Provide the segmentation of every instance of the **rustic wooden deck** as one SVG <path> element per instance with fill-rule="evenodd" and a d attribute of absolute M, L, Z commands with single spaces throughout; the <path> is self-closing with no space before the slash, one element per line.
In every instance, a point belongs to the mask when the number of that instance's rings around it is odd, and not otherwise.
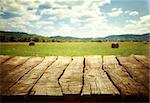
<path fill-rule="evenodd" d="M 8 56 L 0 55 L 0 93 L 1 97 L 18 96 L 37 96 L 62 97 L 68 95 L 72 95 L 70 96 L 76 95 L 80 97 L 89 96 L 93 95 L 97 97 L 104 95 L 107 95 L 125 97 L 130 96 L 143 97 L 148 99 L 149 95 L 149 59 L 142 55 L 134 55 L 126 57 L 118 56 L 93 56 L 75 57 L 63 56 L 33 57 Z"/>

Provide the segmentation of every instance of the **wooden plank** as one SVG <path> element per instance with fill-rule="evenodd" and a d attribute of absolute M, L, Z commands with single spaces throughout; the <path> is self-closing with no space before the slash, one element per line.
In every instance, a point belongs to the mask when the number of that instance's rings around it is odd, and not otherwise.
<path fill-rule="evenodd" d="M 85 59 L 84 77 L 84 84 L 83 88 L 82 95 L 100 94 L 107 94 L 116 95 L 120 94 L 116 87 L 113 84 L 109 79 L 107 75 L 102 69 L 102 57 L 100 56 L 87 56 Z"/>
<path fill-rule="evenodd" d="M 133 79 L 134 79 L 138 82 L 139 82 L 144 85 L 148 90 L 149 86 L 149 70 L 144 66 L 142 65 L 144 64 L 139 63 L 136 59 L 130 56 L 131 57 L 117 57 L 120 62 L 121 65 L 125 68 L 126 68 L 127 71 L 132 75 Z"/>
<path fill-rule="evenodd" d="M 144 65 L 149 69 L 150 65 L 149 66 L 150 62 L 150 61 L 146 56 L 142 55 L 134 55 L 133 57 L 135 58 Z"/>
<path fill-rule="evenodd" d="M 10 56 L 2 55 L 0 55 L 0 64 L 4 63 L 4 62 L 10 58 Z"/>
<path fill-rule="evenodd" d="M 23 64 L 24 65 L 19 66 L 13 71 L 8 73 L 8 75 L 7 75 L 3 78 L 1 79 L 1 83 L 0 87 L 1 93 L 0 94 L 3 95 L 8 94 L 6 93 L 5 93 L 8 89 L 16 83 L 17 83 L 17 81 L 27 73 L 33 68 L 40 63 L 43 59 L 44 58 L 38 57 L 33 57 L 29 59 Z"/>
<path fill-rule="evenodd" d="M 132 95 L 137 96 L 137 95 L 142 96 L 148 96 L 148 92 L 146 88 L 144 86 L 137 82 L 133 79 L 130 76 L 126 70 L 126 69 L 123 68 L 123 67 L 118 64 L 116 59 L 115 56 L 104 56 L 103 59 L 103 69 L 106 71 L 113 82 L 114 83 L 121 93 L 121 95 L 128 96 L 128 95 Z"/>
<path fill-rule="evenodd" d="M 44 72 L 48 67 L 49 66 L 56 60 L 56 57 L 45 57 L 45 58 L 40 64 L 35 67 L 25 75 L 11 88 L 6 92 L 10 95 L 27 95 L 31 89 L 39 79 L 42 75 Z"/>
<path fill-rule="evenodd" d="M 5 77 L 8 73 L 14 70 L 17 66 L 21 65 L 29 59 L 29 57 L 24 57 L 16 56 L 10 59 L 4 63 L 0 65 L 0 69 L 1 67 L 0 72 L 0 77 L 1 79 Z"/>
<path fill-rule="evenodd" d="M 64 73 L 60 79 L 59 80 L 63 93 L 64 94 L 80 94 L 81 88 L 82 88 L 83 74 L 83 70 L 84 64 L 83 66 L 84 58 L 82 57 L 73 57 L 73 60 L 66 69 Z"/>
<path fill-rule="evenodd" d="M 62 96 L 63 94 L 60 86 L 58 80 L 64 71 L 71 61 L 73 59 L 70 57 L 58 57 L 58 59 L 45 71 L 43 75 L 36 84 L 31 91 L 31 95 L 43 95 L 58 96 Z"/>

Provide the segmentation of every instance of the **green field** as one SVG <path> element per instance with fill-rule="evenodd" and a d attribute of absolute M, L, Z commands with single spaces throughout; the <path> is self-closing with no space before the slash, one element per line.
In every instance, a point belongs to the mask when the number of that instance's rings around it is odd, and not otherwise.
<path fill-rule="evenodd" d="M 142 55 L 148 55 L 148 52 L 149 44 L 145 44 L 142 42 L 121 42 L 119 43 L 119 47 L 118 49 L 114 48 L 111 48 L 111 43 L 107 42 L 94 43 L 88 42 L 89 43 L 79 42 L 66 42 L 64 43 L 36 43 L 36 45 L 34 46 L 28 46 L 28 43 L 0 43 L 0 55 L 9 55 L 26 56 L 77 56 L 94 55 L 121 55 L 125 56 L 133 54 Z"/>

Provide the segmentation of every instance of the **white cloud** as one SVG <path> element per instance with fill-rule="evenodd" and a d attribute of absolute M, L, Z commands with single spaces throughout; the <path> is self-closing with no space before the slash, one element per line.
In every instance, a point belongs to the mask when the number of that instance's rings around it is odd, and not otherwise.
<path fill-rule="evenodd" d="M 142 24 L 146 24 L 149 25 L 150 23 L 150 15 L 146 15 L 142 17 L 140 17 L 140 22 L 138 23 Z"/>
<path fill-rule="evenodd" d="M 99 11 L 99 7 L 111 2 L 110 0 L 81 0 L 56 0 L 3 0 L 1 4 L 0 4 L 3 8 L 3 12 L 8 12 L 15 13 L 21 16 L 13 18 L 11 18 L 7 20 L 1 18 L 1 23 L 2 21 L 3 25 L 0 25 L 0 29 L 8 27 L 6 28 L 9 28 L 10 26 L 11 31 L 14 27 L 17 31 L 19 29 L 25 31 L 31 31 L 32 33 L 32 28 L 34 32 L 37 29 L 41 29 L 41 31 L 45 31 L 45 33 L 51 33 L 52 34 L 57 32 L 57 33 L 65 35 L 70 35 L 70 34 L 74 35 L 75 32 L 76 34 L 79 28 L 80 30 L 83 28 L 78 27 L 82 25 L 80 24 L 84 24 L 85 28 L 89 28 L 93 25 L 97 26 L 98 25 L 106 21 L 104 17 L 102 15 L 101 17 L 101 12 Z M 58 28 L 54 26 L 53 22 L 51 21 L 55 21 L 55 23 L 59 22 L 61 22 L 56 19 L 60 18 L 58 19 L 64 19 L 66 18 L 70 19 L 71 25 L 67 24 L 62 24 L 62 26 Z M 41 15 L 36 15 L 36 13 L 38 10 L 38 6 L 45 3 L 49 5 L 49 7 L 50 8 L 41 10 Z M 44 14 L 49 15 L 48 20 L 50 21 L 42 21 L 40 16 Z M 33 8 L 33 10 L 27 10 L 27 8 Z M 83 18 L 86 17 L 86 19 L 80 19 Z M 83 37 L 86 36 L 88 35 L 83 35 Z M 76 27 L 76 25 L 78 28 L 74 28 Z M 70 26 L 73 25 L 73 27 Z M 91 26 L 89 25 L 92 24 Z M 51 30 L 50 32 L 48 31 Z M 88 31 L 83 31 L 86 32 Z"/>
<path fill-rule="evenodd" d="M 1 8 L 2 8 L 2 12 L 9 12 L 21 15 L 22 14 L 25 12 L 26 12 L 26 7 L 22 5 L 20 5 L 14 0 L 2 0 L 0 4 Z"/>
<path fill-rule="evenodd" d="M 126 20 L 127 23 L 132 24 L 136 24 L 138 22 L 134 20 Z"/>
<path fill-rule="evenodd" d="M 125 14 L 127 14 L 131 11 L 127 10 L 126 9 Z"/>
<path fill-rule="evenodd" d="M 126 20 L 127 25 L 123 27 L 118 27 L 108 22 L 108 20 L 105 15 L 103 15 L 101 11 L 101 7 L 107 4 L 111 3 L 111 0 L 3 0 L 0 5 L 3 8 L 1 13 L 0 14 L 4 14 L 5 12 L 9 12 L 14 13 L 19 15 L 21 16 L 5 19 L 1 17 L 0 18 L 0 30 L 6 30 L 21 31 L 30 33 L 34 33 L 49 36 L 59 35 L 66 36 L 88 37 L 98 37 L 105 36 L 110 34 L 114 34 L 135 33 L 141 33 L 150 32 L 148 29 L 150 23 L 149 15 L 141 17 L 139 21 L 131 20 Z M 113 8 L 111 12 L 107 14 L 111 17 L 118 17 L 124 13 L 122 9 L 123 8 Z M 41 5 L 45 5 L 43 4 L 47 4 L 49 8 L 43 9 L 41 9 L 37 8 Z M 46 20 L 43 19 L 43 15 L 44 15 L 48 16 Z M 125 11 L 126 15 L 127 14 L 131 13 L 131 11 Z M 137 15 L 137 13 L 133 13 L 132 15 Z M 30 10 L 27 9 L 30 8 Z"/>
<path fill-rule="evenodd" d="M 149 33 L 150 31 L 149 27 L 150 29 L 150 15 L 146 15 L 141 17 L 140 16 L 140 20 L 133 23 L 134 22 L 128 22 L 128 23 L 124 28 L 124 30 L 128 33 L 136 33 L 136 34 L 140 33 L 138 34 Z"/>
<path fill-rule="evenodd" d="M 42 10 L 41 14 L 52 15 L 58 16 L 60 18 L 76 18 L 76 19 L 83 16 L 98 17 L 100 15 L 99 6 L 101 6 L 105 4 L 110 2 L 110 0 L 93 0 L 85 1 L 83 0 L 80 5 L 80 1 L 81 3 L 81 0 L 78 0 L 74 2 L 66 0 L 62 0 L 65 2 L 60 1 L 54 2 L 52 4 L 53 4 L 51 8 L 49 9 Z M 61 8 L 62 4 L 66 6 L 72 7 L 70 8 L 72 9 L 68 8 Z M 50 6 L 51 4 L 52 3 L 49 3 Z M 79 5 L 76 4 L 79 4 Z"/>
<path fill-rule="evenodd" d="M 121 15 L 123 13 L 122 8 L 114 8 L 111 10 L 113 11 L 107 14 L 112 17 L 116 17 Z"/>
<path fill-rule="evenodd" d="M 36 10 L 32 10 L 28 11 L 27 8 L 31 5 L 33 5 L 33 1 L 25 0 L 3 0 L 0 5 L 2 9 L 3 14 L 5 12 L 7 12 L 16 14 L 23 20 L 38 20 L 40 17 L 36 15 L 35 16 Z"/>
<path fill-rule="evenodd" d="M 136 16 L 140 14 L 137 12 L 137 11 L 133 11 L 128 14 L 131 16 Z"/>
<path fill-rule="evenodd" d="M 117 9 L 118 8 L 113 8 L 112 11 L 116 11 Z"/>

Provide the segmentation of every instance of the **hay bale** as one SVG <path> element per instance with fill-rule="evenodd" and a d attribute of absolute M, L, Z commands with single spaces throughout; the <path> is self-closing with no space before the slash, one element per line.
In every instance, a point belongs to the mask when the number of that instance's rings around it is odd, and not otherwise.
<path fill-rule="evenodd" d="M 117 42 L 116 44 L 116 48 L 119 48 L 119 44 Z"/>
<path fill-rule="evenodd" d="M 144 41 L 144 44 L 148 44 L 148 41 Z"/>
<path fill-rule="evenodd" d="M 111 48 L 115 48 L 115 44 L 113 42 L 111 45 Z"/>
<path fill-rule="evenodd" d="M 111 48 L 119 48 L 119 44 L 115 42 L 111 44 Z"/>
<path fill-rule="evenodd" d="M 30 41 L 29 44 L 29 46 L 34 46 L 35 44 L 35 42 L 34 41 Z"/>

